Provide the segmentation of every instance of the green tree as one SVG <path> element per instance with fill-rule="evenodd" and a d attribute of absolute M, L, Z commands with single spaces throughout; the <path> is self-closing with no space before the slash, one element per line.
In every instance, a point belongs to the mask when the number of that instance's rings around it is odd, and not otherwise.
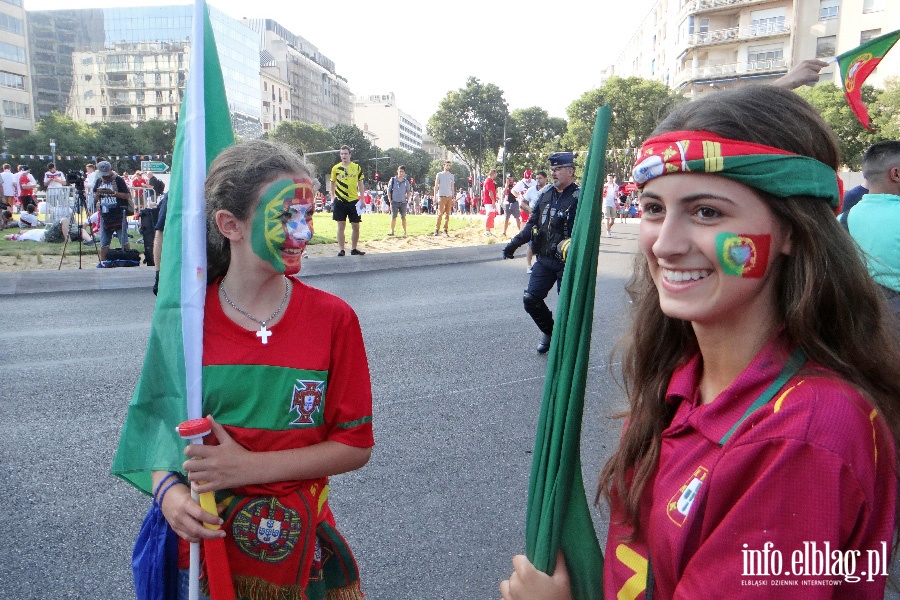
<path fill-rule="evenodd" d="M 893 77 L 885 79 L 885 87 L 878 97 L 874 111 L 870 108 L 873 119 L 873 126 L 884 139 L 896 140 L 900 139 L 900 77 Z"/>
<path fill-rule="evenodd" d="M 317 177 L 322 181 L 329 176 L 331 168 L 339 158 L 337 152 L 321 154 L 316 153 L 336 150 L 333 138 L 329 131 L 319 125 L 296 121 L 282 121 L 273 133 L 269 134 L 270 138 L 283 143 L 305 155 L 312 154 L 305 157 L 314 167 Z"/>
<path fill-rule="evenodd" d="M 558 150 L 567 129 L 567 123 L 565 119 L 550 116 L 545 109 L 537 106 L 523 109 L 516 109 L 509 115 L 508 136 L 512 138 L 507 144 L 507 173 L 513 173 L 518 180 L 525 168 L 535 170 L 546 169 L 548 154 Z"/>
<path fill-rule="evenodd" d="M 428 121 L 427 130 L 437 144 L 451 151 L 461 158 L 470 171 L 480 175 L 486 158 L 496 154 L 503 141 L 504 120 L 508 117 L 508 108 L 501 89 L 493 83 L 483 83 L 474 77 L 469 77 L 464 88 L 449 92 L 441 102 L 437 111 Z"/>
<path fill-rule="evenodd" d="M 135 150 L 141 154 L 171 154 L 173 151 L 176 131 L 176 127 L 175 123 L 171 121 L 155 120 L 149 120 L 138 125 L 135 131 L 135 136 L 138 144 Z"/>
<path fill-rule="evenodd" d="M 607 173 L 613 173 L 621 180 L 629 179 L 627 171 L 632 165 L 634 151 L 683 98 L 662 83 L 637 77 L 622 78 L 613 76 L 599 88 L 586 92 L 567 108 L 569 119 L 568 130 L 563 140 L 565 146 L 574 151 L 582 151 L 588 148 L 598 108 L 605 103 L 609 104 L 612 111 L 606 165 Z"/>
<path fill-rule="evenodd" d="M 814 107 L 837 136 L 844 164 L 851 170 L 856 171 L 861 168 L 862 155 L 870 145 L 885 138 L 880 131 L 870 132 L 861 125 L 849 106 L 841 89 L 831 82 L 820 82 L 814 86 L 799 89 L 795 91 Z M 879 92 L 871 86 L 864 85 L 862 89 L 862 100 L 868 106 L 877 108 Z"/>

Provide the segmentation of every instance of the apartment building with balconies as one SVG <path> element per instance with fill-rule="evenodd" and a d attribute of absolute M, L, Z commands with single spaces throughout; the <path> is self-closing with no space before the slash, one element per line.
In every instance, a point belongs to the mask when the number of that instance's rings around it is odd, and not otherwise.
<path fill-rule="evenodd" d="M 269 19 L 246 19 L 242 22 L 258 35 L 262 49 L 273 58 L 282 78 L 290 84 L 290 99 L 291 119 L 320 125 L 327 129 L 337 124 L 352 125 L 351 93 L 347 79 L 336 73 L 335 63 L 320 52 L 318 48 L 303 37 L 293 33 L 276 21 Z"/>
<path fill-rule="evenodd" d="M 290 83 L 285 79 L 281 77 L 281 70 L 273 56 L 266 49 L 260 52 L 261 60 L 262 114 L 263 131 L 267 133 L 274 131 L 282 121 L 290 121 L 292 116 L 291 88 Z"/>
<path fill-rule="evenodd" d="M 30 71 L 30 58 L 27 41 L 26 15 L 21 0 L 0 0 L 0 122 L 9 137 L 18 137 L 34 130 L 34 116 L 32 98 L 32 79 Z"/>
<path fill-rule="evenodd" d="M 152 119 L 177 120 L 188 74 L 192 9 L 189 5 L 170 6 L 32 11 L 28 12 L 29 48 L 33 56 L 35 114 L 38 119 L 56 110 L 79 121 L 137 123 Z M 210 18 L 222 69 L 227 100 L 235 131 L 244 139 L 261 136 L 260 53 L 258 37 L 240 22 L 211 6 Z"/>
<path fill-rule="evenodd" d="M 892 0 L 658 0 L 615 63 L 604 71 L 603 79 L 612 75 L 642 77 L 657 80 L 689 97 L 749 82 L 772 80 L 781 76 L 802 60 L 815 57 L 829 59 L 858 45 L 865 40 L 900 28 L 900 1 Z M 889 55 L 869 82 L 879 86 L 888 75 L 900 75 L 900 56 Z M 822 70 L 821 80 L 840 81 L 836 64 Z"/>

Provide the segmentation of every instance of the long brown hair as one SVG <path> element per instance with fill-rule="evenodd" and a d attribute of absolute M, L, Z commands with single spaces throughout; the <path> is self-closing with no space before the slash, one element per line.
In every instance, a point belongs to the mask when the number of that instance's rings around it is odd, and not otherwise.
<path fill-rule="evenodd" d="M 230 243 L 220 232 L 215 221 L 216 211 L 227 210 L 241 221 L 245 221 L 255 210 L 263 187 L 280 174 L 297 174 L 311 176 L 312 169 L 303 158 L 282 144 L 264 140 L 253 140 L 229 147 L 220 153 L 210 166 L 205 185 L 207 228 L 207 278 L 209 284 L 226 273 L 230 262 Z"/>
<path fill-rule="evenodd" d="M 777 310 L 788 337 L 804 349 L 809 357 L 857 387 L 878 409 L 893 434 L 895 447 L 900 446 L 900 372 L 896 369 L 900 351 L 897 330 L 881 293 L 868 275 L 854 241 L 838 223 L 829 205 L 824 200 L 800 196 L 781 199 L 758 192 L 779 220 L 791 229 L 792 253 L 784 258 L 777 275 Z M 673 370 L 699 350 L 691 323 L 667 317 L 660 308 L 658 294 L 644 257 L 638 256 L 627 289 L 634 306 L 630 328 L 621 342 L 623 384 L 629 399 L 628 424 L 618 448 L 601 472 L 596 501 L 615 492 L 625 507 L 626 522 L 637 529 L 641 494 L 653 476 L 660 454 L 662 432 L 670 423 L 675 410 L 665 402 L 665 395 Z M 837 169 L 840 155 L 835 136 L 811 106 L 791 92 L 770 86 L 754 86 L 711 94 L 699 100 L 681 105 L 657 127 L 653 135 L 682 130 L 707 130 L 727 138 L 768 145 L 816 159 Z"/>

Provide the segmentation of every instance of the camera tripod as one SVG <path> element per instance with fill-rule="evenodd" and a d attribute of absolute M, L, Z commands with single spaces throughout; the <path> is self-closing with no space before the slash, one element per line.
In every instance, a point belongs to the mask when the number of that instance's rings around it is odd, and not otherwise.
<path fill-rule="evenodd" d="M 72 227 L 76 228 L 78 237 L 79 253 L 79 263 L 78 270 L 82 269 L 82 243 L 83 237 L 82 233 L 85 222 L 85 215 L 90 215 L 87 205 L 85 191 L 83 186 L 76 186 L 76 194 L 71 210 L 70 227 L 68 235 L 66 235 L 58 270 L 60 270 L 66 254 L 66 250 L 72 234 Z M 98 258 L 98 264 L 100 261 L 100 256 L 97 241 L 92 230 L 89 225 L 89 230 L 92 243 Z"/>

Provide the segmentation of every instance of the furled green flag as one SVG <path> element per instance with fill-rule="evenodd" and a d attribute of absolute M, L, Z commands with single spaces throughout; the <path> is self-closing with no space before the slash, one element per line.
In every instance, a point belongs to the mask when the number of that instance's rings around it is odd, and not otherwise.
<path fill-rule="evenodd" d="M 141 376 L 131 401 L 111 471 L 150 495 L 152 470 L 181 471 L 185 443 L 174 427 L 185 420 L 201 417 L 201 381 L 203 314 L 206 290 L 206 227 L 204 185 L 208 166 L 221 151 L 235 142 L 218 55 L 206 4 L 203 0 L 197 0 L 194 11 L 190 69 L 176 135 L 162 254 L 159 290 Z"/>
<path fill-rule="evenodd" d="M 589 359 L 602 212 L 600 199 L 604 177 L 606 149 L 611 110 L 605 104 L 598 111 L 582 183 L 574 227 L 557 308 L 537 430 L 530 483 L 526 524 L 526 555 L 538 569 L 550 574 L 555 565 L 557 550 L 561 549 L 564 555 L 575 600 L 594 600 L 602 598 L 603 557 L 593 526 L 583 484 L 580 455 L 581 427 Z"/>

